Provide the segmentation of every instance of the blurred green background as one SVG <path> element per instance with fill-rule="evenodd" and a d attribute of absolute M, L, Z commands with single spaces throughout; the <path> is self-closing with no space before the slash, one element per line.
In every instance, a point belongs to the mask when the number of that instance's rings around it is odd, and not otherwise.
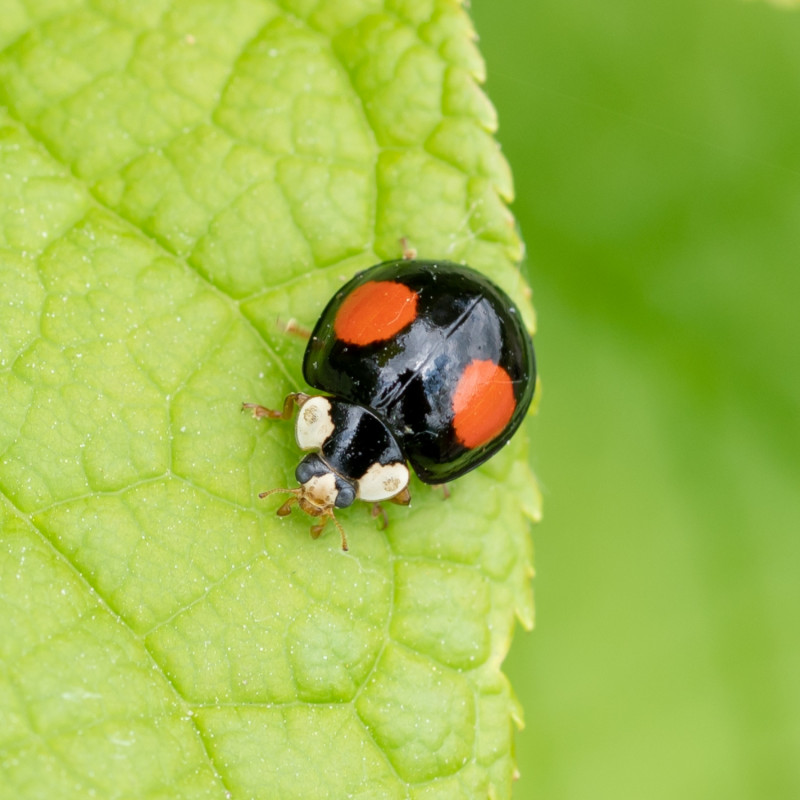
<path fill-rule="evenodd" d="M 540 800 L 800 798 L 800 208 L 800 13 L 742 0 L 697 1 L 473 0 L 472 12 L 488 67 L 488 91 L 499 112 L 501 142 L 514 172 L 518 198 L 513 207 L 524 237 L 540 327 L 536 340 L 545 389 L 534 427 L 534 464 L 545 494 L 545 519 L 535 531 L 537 628 L 530 636 L 519 631 L 506 666 L 524 706 L 528 726 L 516 739 L 521 777 L 514 797 Z"/>

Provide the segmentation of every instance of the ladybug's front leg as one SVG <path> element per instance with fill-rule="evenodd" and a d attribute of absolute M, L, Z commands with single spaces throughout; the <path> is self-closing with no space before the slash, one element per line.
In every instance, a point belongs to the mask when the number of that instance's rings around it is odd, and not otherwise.
<path fill-rule="evenodd" d="M 294 411 L 295 406 L 300 407 L 308 400 L 310 396 L 304 393 L 297 392 L 291 393 L 286 397 L 281 411 L 270 409 L 255 403 L 242 403 L 242 410 L 250 410 L 255 419 L 266 418 L 287 420 L 290 419 Z"/>

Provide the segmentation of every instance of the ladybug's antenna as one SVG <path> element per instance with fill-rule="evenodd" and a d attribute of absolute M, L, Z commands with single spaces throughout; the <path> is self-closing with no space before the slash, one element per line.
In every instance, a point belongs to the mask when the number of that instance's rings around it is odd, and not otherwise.
<path fill-rule="evenodd" d="M 329 514 L 335 525 L 340 534 L 342 545 L 342 551 L 348 551 L 348 545 L 344 529 L 335 517 L 331 509 L 330 514 Z"/>
<path fill-rule="evenodd" d="M 259 493 L 259 499 L 263 499 L 273 494 L 280 493 L 289 493 L 295 495 L 280 507 L 276 513 L 280 516 L 285 516 L 289 514 L 291 509 L 291 506 L 298 501 L 301 490 L 298 488 L 275 488 Z"/>
<path fill-rule="evenodd" d="M 294 495 L 277 509 L 276 514 L 282 517 L 289 515 L 291 511 L 292 506 L 299 501 L 299 497 L 301 493 L 301 489 L 297 488 L 293 489 L 289 488 L 276 488 L 259 493 L 258 497 L 262 499 L 270 495 L 277 493 L 288 493 Z"/>
<path fill-rule="evenodd" d="M 331 518 L 340 534 L 343 551 L 348 551 L 348 546 L 346 536 L 343 528 L 335 517 L 332 508 L 328 508 L 323 515 L 324 519 L 319 523 L 311 527 L 311 536 L 315 539 L 319 537 L 327 524 L 327 518 Z"/>

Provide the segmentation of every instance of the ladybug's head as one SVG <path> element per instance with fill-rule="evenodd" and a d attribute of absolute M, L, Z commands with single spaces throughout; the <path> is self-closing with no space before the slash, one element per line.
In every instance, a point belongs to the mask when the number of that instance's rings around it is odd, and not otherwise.
<path fill-rule="evenodd" d="M 293 494 L 277 511 L 278 516 L 285 516 L 289 514 L 293 505 L 297 503 L 302 510 L 313 517 L 323 517 L 321 521 L 311 527 L 312 538 L 319 538 L 329 519 L 333 520 L 341 536 L 343 550 L 348 550 L 347 540 L 343 529 L 334 516 L 334 508 L 343 508 L 352 504 L 356 498 L 356 489 L 354 485 L 330 469 L 316 453 L 310 453 L 302 459 L 296 470 L 296 478 L 300 486 L 294 489 L 274 489 L 259 494 L 260 499 L 278 491 Z"/>

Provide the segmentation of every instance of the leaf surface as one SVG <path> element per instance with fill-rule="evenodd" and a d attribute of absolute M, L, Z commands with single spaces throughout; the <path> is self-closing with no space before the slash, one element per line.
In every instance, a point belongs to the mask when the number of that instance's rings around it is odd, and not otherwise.
<path fill-rule="evenodd" d="M 513 768 L 511 719 L 519 714 L 500 668 L 516 617 L 531 624 L 529 519 L 539 513 L 522 434 L 487 466 L 456 483 L 451 500 L 416 482 L 413 509 L 391 508 L 389 530 L 379 531 L 362 506 L 341 514 L 352 550 L 342 554 L 334 531 L 312 542 L 304 514 L 279 520 L 258 491 L 292 484 L 297 455 L 290 426 L 239 414 L 242 399 L 277 406 L 287 392 L 301 388 L 302 341 L 282 334 L 280 320 L 312 324 L 329 295 L 358 269 L 398 255 L 403 235 L 423 254 L 470 262 L 520 298 L 524 289 L 516 264 L 522 251 L 505 203 L 512 196 L 509 171 L 492 137 L 494 112 L 477 86 L 482 67 L 467 16 L 453 2 L 270 2 L 265 1 L 10 2 L 0 18 L 0 385 L 0 525 L 0 745 L 1 781 L 15 797 L 476 797 L 509 795 Z"/>

